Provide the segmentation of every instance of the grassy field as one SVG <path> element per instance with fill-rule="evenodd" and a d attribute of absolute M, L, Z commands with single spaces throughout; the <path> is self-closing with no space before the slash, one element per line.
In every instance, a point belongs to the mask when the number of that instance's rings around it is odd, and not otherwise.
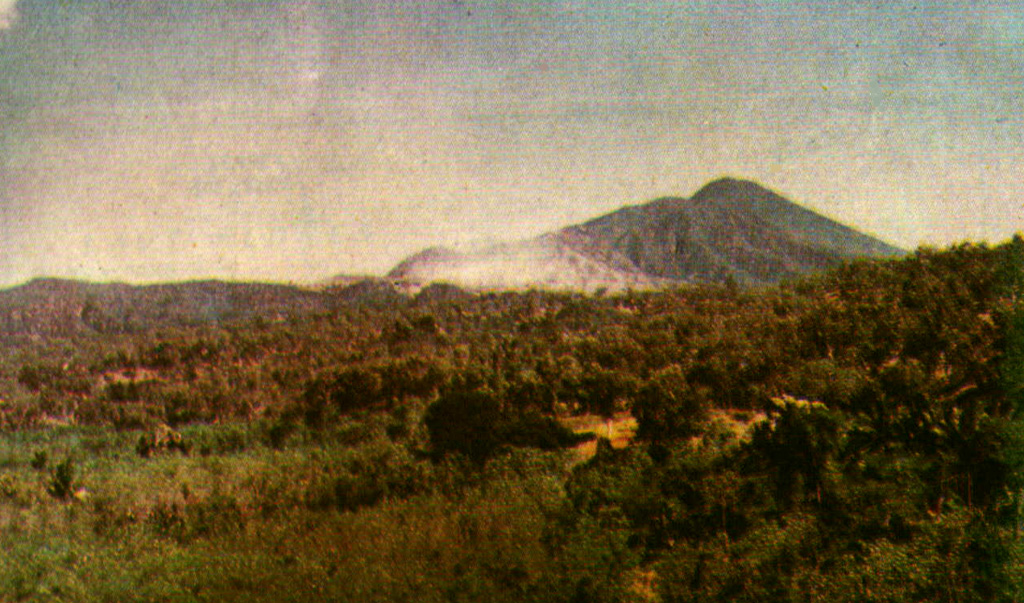
<path fill-rule="evenodd" d="M 608 419 L 597 415 L 584 415 L 565 418 L 563 422 L 577 434 L 593 434 L 595 439 L 582 443 L 574 448 L 579 455 L 580 460 L 587 460 L 593 457 L 597 449 L 597 438 L 604 438 L 610 441 L 613 448 L 620 449 L 625 448 L 634 438 L 637 427 L 637 420 L 627 412 L 621 412 Z"/>
<path fill-rule="evenodd" d="M 526 577 L 523 588 L 544 575 L 557 575 L 542 541 L 549 516 L 558 510 L 572 455 L 565 453 L 517 453 L 470 479 L 460 467 L 417 460 L 371 425 L 352 424 L 364 439 L 295 441 L 280 451 L 263 444 L 259 426 L 225 425 L 184 429 L 181 436 L 192 445 L 188 455 L 163 451 L 142 459 L 135 450 L 141 432 L 115 432 L 96 429 L 68 428 L 0 435 L 0 544 L 7 552 L 0 562 L 0 601 L 183 601 L 448 600 L 443 584 L 466 594 L 501 591 L 494 585 Z M 68 483 L 61 485 L 60 466 L 73 467 Z"/>

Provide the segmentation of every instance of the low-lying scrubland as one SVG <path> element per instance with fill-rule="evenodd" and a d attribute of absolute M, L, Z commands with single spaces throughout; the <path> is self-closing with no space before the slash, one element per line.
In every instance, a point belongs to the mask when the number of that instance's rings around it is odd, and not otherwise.
<path fill-rule="evenodd" d="M 182 430 L 183 440 L 210 447 L 207 454 L 166 451 L 144 458 L 135 453 L 135 433 L 73 428 L 3 437 L 0 476 L 0 543 L 8 552 L 0 563 L 0 598 L 7 600 L 213 601 L 408 600 L 448 600 L 453 596 L 472 599 L 502 593 L 504 598 L 519 600 L 530 591 L 539 600 L 551 593 L 545 581 L 562 573 L 565 562 L 548 547 L 550 520 L 560 512 L 571 459 L 569 452 L 514 452 L 476 471 L 455 458 L 437 463 L 414 457 L 374 425 L 356 424 L 345 427 L 366 433 L 356 442 L 346 428 L 279 448 L 270 447 L 260 426 L 228 425 Z M 61 486 L 61 467 L 72 467 L 67 486 Z"/>

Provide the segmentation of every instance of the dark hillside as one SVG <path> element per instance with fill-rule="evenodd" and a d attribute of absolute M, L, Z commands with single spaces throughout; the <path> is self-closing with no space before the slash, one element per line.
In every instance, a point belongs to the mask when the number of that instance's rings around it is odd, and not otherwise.
<path fill-rule="evenodd" d="M 589 254 L 604 258 L 606 262 L 625 268 L 632 267 L 648 274 L 688 282 L 718 282 L 730 277 L 744 284 L 766 284 L 799 275 L 823 270 L 853 258 L 899 256 L 902 251 L 797 205 L 752 182 L 722 178 L 707 185 L 689 199 L 663 198 L 641 206 L 631 207 L 561 231 L 558 236 Z"/>
<path fill-rule="evenodd" d="M 24 285 L 0 291 L 0 333 L 9 335 L 68 336 L 85 333 L 122 333 L 143 332 L 158 328 L 215 325 L 259 317 L 270 321 L 331 311 L 341 305 L 367 303 L 394 303 L 405 298 L 387 283 L 366 280 L 318 291 L 288 285 L 205 281 L 135 286 L 117 283 L 100 284 L 60 279 L 36 279 Z"/>

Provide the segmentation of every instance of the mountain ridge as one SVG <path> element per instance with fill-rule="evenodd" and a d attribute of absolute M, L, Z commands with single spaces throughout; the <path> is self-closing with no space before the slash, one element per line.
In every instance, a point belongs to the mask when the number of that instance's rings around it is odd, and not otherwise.
<path fill-rule="evenodd" d="M 745 285 L 763 285 L 828 268 L 853 258 L 899 256 L 907 252 L 799 205 L 753 181 L 721 177 L 700 188 L 690 197 L 661 197 L 640 205 L 628 205 L 615 211 L 529 239 L 493 245 L 469 253 L 433 246 L 406 258 L 387 274 L 389 278 L 425 283 L 443 281 L 469 288 L 547 288 L 592 291 L 599 289 L 656 288 L 674 284 L 721 282 L 729 279 Z"/>
<path fill-rule="evenodd" d="M 256 319 L 274 322 L 297 316 L 327 313 L 346 307 L 365 305 L 387 305 L 405 297 L 398 287 L 386 280 L 368 278 L 317 289 L 286 284 L 203 280 L 137 285 L 122 283 L 100 283 L 71 279 L 46 277 L 33 279 L 20 285 L 0 290 L 0 336 L 67 337 L 87 333 L 130 333 L 166 327 L 171 328 L 223 324 Z"/>

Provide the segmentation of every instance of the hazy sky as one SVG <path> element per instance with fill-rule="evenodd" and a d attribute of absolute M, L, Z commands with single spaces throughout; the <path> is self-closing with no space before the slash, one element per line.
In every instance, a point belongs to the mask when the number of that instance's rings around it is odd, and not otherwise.
<path fill-rule="evenodd" d="M 0 0 L 0 286 L 43 275 L 140 282 L 207 277 L 310 282 L 337 273 L 381 273 L 422 246 L 530 236 L 661 195 L 687 195 L 722 174 L 754 179 L 813 209 L 904 247 L 982 239 L 998 243 L 1024 227 L 1024 14 L 1012 2 L 685 2 L 284 0 Z"/>

